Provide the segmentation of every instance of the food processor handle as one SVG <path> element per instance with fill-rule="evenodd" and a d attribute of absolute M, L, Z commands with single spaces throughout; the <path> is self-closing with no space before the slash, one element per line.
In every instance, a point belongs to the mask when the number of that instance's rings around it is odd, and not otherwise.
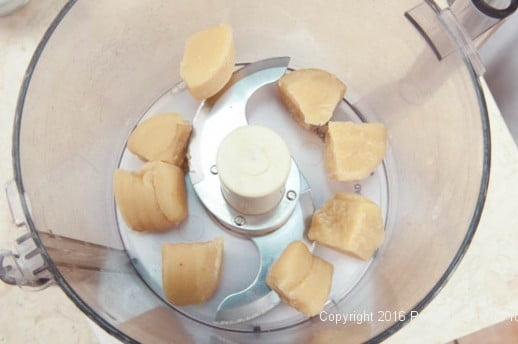
<path fill-rule="evenodd" d="M 518 0 L 449 0 L 445 1 L 431 0 L 423 0 L 425 1 L 406 12 L 405 16 L 410 22 L 425 39 L 437 58 L 441 60 L 460 49 L 470 61 L 476 74 L 481 77 L 485 72 L 485 68 L 477 50 L 490 36 L 504 19 L 513 14 L 518 6 Z"/>
<path fill-rule="evenodd" d="M 472 3 L 476 6 L 478 10 L 490 17 L 498 19 L 502 19 L 514 13 L 518 6 L 518 0 L 511 0 L 511 1 L 506 8 L 500 8 L 498 5 L 503 2 L 505 5 L 506 1 L 496 0 L 487 1 L 481 0 L 472 0 Z"/>
<path fill-rule="evenodd" d="M 496 26 L 501 21 L 515 12 L 518 6 L 518 0 L 448 0 L 451 10 L 468 35 L 473 41 Z"/>

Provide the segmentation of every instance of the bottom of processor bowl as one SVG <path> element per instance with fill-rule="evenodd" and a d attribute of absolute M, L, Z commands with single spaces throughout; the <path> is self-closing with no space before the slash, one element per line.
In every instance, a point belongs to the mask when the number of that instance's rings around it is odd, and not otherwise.
<path fill-rule="evenodd" d="M 293 326 L 305 321 L 307 317 L 288 306 L 282 303 L 266 313 L 250 320 L 232 324 L 223 324 L 215 321 L 218 306 L 226 296 L 244 289 L 252 283 L 259 269 L 259 254 L 252 241 L 230 231 L 223 226 L 206 210 L 194 191 L 188 175 L 186 181 L 188 196 L 189 217 L 179 227 L 164 233 L 135 232 L 129 229 L 118 210 L 116 214 L 121 237 L 132 263 L 145 283 L 167 304 L 188 317 L 211 326 L 230 330 L 255 332 L 273 330 Z M 276 84 L 269 84 L 258 90 L 249 100 L 246 111 L 248 123 L 268 127 L 283 137 L 301 173 L 309 184 L 314 205 L 316 209 L 338 192 L 353 192 L 360 193 L 380 205 L 385 221 L 389 205 L 387 173 L 385 163 L 376 169 L 367 179 L 353 183 L 330 181 L 327 177 L 323 162 L 324 141 L 318 135 L 299 126 L 285 108 L 278 95 Z M 163 243 L 196 242 L 211 240 L 218 237 L 224 239 L 224 256 L 219 286 L 212 298 L 206 303 L 199 305 L 180 307 L 168 303 L 163 293 L 161 271 L 161 247 Z M 365 262 L 315 244 L 313 253 L 334 264 L 334 273 L 331 290 L 326 307 L 328 311 L 343 299 L 355 286 L 365 273 L 372 261 Z M 184 118 L 191 122 L 201 103 L 192 98 L 184 84 L 179 84 L 160 96 L 140 118 L 139 122 L 155 115 L 168 112 L 180 113 Z M 335 111 L 333 120 L 360 122 L 369 121 L 364 114 L 359 114 L 344 98 Z M 118 167 L 127 170 L 137 170 L 144 163 L 124 147 Z"/>

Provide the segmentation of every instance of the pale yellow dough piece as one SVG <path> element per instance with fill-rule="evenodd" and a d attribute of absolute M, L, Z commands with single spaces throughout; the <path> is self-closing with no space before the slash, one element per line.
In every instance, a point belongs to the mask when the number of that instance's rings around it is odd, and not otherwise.
<path fill-rule="evenodd" d="M 322 310 L 327 299 L 330 291 L 333 272 L 333 266 L 321 258 L 312 255 L 305 244 L 301 241 L 294 241 L 288 245 L 270 269 L 266 281 L 268 286 L 277 293 L 284 302 L 301 312 L 309 316 L 313 316 L 317 314 Z"/>
<path fill-rule="evenodd" d="M 159 161 L 154 161 L 145 164 L 142 168 L 142 172 L 151 172 L 153 176 L 153 184 L 157 201 L 160 209 L 173 226 L 176 226 L 186 218 L 188 214 L 187 201 L 187 195 L 183 170 L 177 166 Z"/>
<path fill-rule="evenodd" d="M 326 202 L 322 208 L 318 210 L 313 214 L 311 226 L 308 233 L 308 237 L 318 243 L 351 255 L 364 260 L 370 259 L 374 253 L 382 244 L 384 240 L 384 236 L 383 221 L 380 207 L 376 204 L 362 196 L 354 194 L 340 193 L 330 200 Z"/>
<path fill-rule="evenodd" d="M 162 280 L 164 293 L 168 301 L 175 305 L 182 306 L 202 303 L 208 300 L 214 293 L 218 286 L 221 272 L 221 268 L 223 256 L 223 239 L 216 239 L 212 241 L 197 243 L 167 243 L 162 245 Z"/>
<path fill-rule="evenodd" d="M 312 128 L 325 125 L 331 118 L 337 105 L 344 96 L 346 89 L 346 85 L 334 75 L 326 71 L 318 69 L 301 69 L 285 74 L 278 82 L 281 98 L 299 124 L 305 128 Z"/>
<path fill-rule="evenodd" d="M 145 176 L 123 170 L 117 169 L 114 175 L 114 191 L 117 205 L 125 221 L 130 228 L 137 231 L 160 231 L 167 230 L 170 226 L 170 222 L 160 210 L 156 197 L 151 175 Z"/>
<path fill-rule="evenodd" d="M 387 132 L 385 126 L 379 123 L 329 122 L 325 143 L 325 165 L 329 178 L 341 181 L 350 181 L 359 180 L 368 177 L 373 170 L 378 167 L 384 158 L 386 152 Z"/>
<path fill-rule="evenodd" d="M 180 65 L 180 74 L 194 98 L 201 100 L 208 98 L 218 93 L 225 85 L 231 77 L 234 69 L 235 59 L 235 51 L 232 28 L 228 25 L 222 24 L 196 33 L 190 36 L 186 42 L 183 58 Z"/>
<path fill-rule="evenodd" d="M 177 166 L 182 167 L 184 162 L 188 143 L 192 128 L 192 125 L 179 114 L 173 113 L 166 113 L 151 117 L 139 124 L 131 134 L 128 140 L 128 149 L 140 158 L 145 161 L 161 160 Z"/>
<path fill-rule="evenodd" d="M 326 302 L 330 292 L 333 273 L 333 265 L 319 257 L 313 255 L 313 259 L 310 271 L 306 278 L 298 285 L 287 293 L 287 297 L 291 306 L 308 316 L 314 316 L 320 313 Z"/>
<path fill-rule="evenodd" d="M 287 246 L 283 251 L 281 255 L 272 266 L 266 280 L 267 284 L 279 294 L 285 297 L 285 291 L 290 290 L 302 282 L 308 274 L 311 268 L 313 257 L 305 244 L 301 241 L 294 241 Z"/>
<path fill-rule="evenodd" d="M 185 219 L 188 215 L 186 190 L 183 172 L 179 167 L 160 161 L 145 163 L 139 172 L 130 172 L 118 169 L 114 173 L 114 192 L 117 205 L 125 221 L 130 228 L 137 231 L 165 231 L 177 225 Z"/>

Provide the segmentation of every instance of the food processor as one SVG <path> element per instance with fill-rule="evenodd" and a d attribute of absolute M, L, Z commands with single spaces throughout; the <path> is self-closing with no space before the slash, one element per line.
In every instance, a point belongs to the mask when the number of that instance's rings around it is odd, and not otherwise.
<path fill-rule="evenodd" d="M 195 1 L 98 1 L 72 0 L 64 7 L 45 34 L 32 59 L 20 91 L 13 137 L 14 180 L 6 185 L 7 197 L 15 223 L 27 231 L 17 241 L 14 251 L 0 250 L 0 278 L 5 282 L 35 291 L 56 283 L 87 316 L 123 342 L 182 343 L 289 343 L 380 342 L 417 316 L 445 284 L 466 251 L 475 232 L 483 206 L 489 177 L 490 141 L 486 102 L 480 83 L 484 70 L 472 41 L 485 38 L 498 22 L 515 11 L 518 1 L 329 1 L 325 2 L 201 0 Z M 360 193 L 381 206 L 385 227 L 385 242 L 371 261 L 364 262 L 312 244 L 312 252 L 334 263 L 335 271 L 330 298 L 319 316 L 308 318 L 284 305 L 262 282 L 272 257 L 292 238 L 302 238 L 310 215 L 335 193 L 344 191 Z M 181 227 L 166 233 L 149 235 L 128 230 L 114 203 L 112 175 L 115 168 L 136 169 L 143 163 L 126 150 L 127 137 L 139 122 L 163 112 L 178 112 L 194 123 L 186 181 L 190 216 Z M 348 87 L 332 119 L 383 123 L 389 132 L 388 151 L 383 164 L 364 180 L 352 183 L 328 182 L 323 166 L 321 137 L 296 126 L 280 102 L 274 82 L 287 71 L 315 67 L 335 73 Z M 218 173 L 210 161 L 196 160 L 195 149 L 204 150 L 198 157 L 208 157 L 217 146 L 209 141 L 221 130 L 229 130 L 233 123 L 220 121 L 216 125 L 208 115 L 227 105 L 234 110 L 239 103 L 239 123 L 266 126 L 281 135 L 291 151 L 293 176 L 289 176 L 278 210 L 278 221 L 238 213 L 222 205 L 225 201 L 213 185 Z M 206 305 L 175 307 L 163 298 L 160 279 L 160 245 L 164 242 L 199 242 L 217 236 L 225 238 L 225 255 L 220 288 Z M 236 73 L 217 103 L 201 102 L 191 97 L 180 77 L 179 68 L 186 36 L 220 22 L 233 26 L 236 49 Z M 338 315 L 349 319 L 338 323 Z"/>

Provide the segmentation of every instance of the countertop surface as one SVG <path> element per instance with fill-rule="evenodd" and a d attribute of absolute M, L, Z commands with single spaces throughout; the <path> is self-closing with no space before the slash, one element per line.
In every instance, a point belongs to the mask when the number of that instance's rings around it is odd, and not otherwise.
<path fill-rule="evenodd" d="M 446 285 L 420 315 L 387 341 L 393 343 L 414 343 L 417 339 L 423 343 L 441 343 L 449 341 L 518 314 L 518 217 L 515 212 L 518 205 L 518 153 L 517 148 L 504 122 L 498 113 L 491 114 L 492 158 L 491 176 L 487 199 L 478 230 L 467 253 L 456 271 Z M 39 292 L 30 292 L 0 283 L 0 343 L 95 343 L 99 340 L 92 330 L 92 324 L 71 302 L 59 288 L 54 286 Z M 25 7 L 11 16 L 0 18 L 0 162 L 0 182 L 12 179 L 11 140 L 13 116 L 20 84 L 29 61 L 38 42 L 51 21 L 66 1 L 62 0 L 33 0 Z M 2 194 L 0 198 L 0 248 L 12 248 L 15 239 L 23 233 L 12 223 L 6 201 Z"/>

